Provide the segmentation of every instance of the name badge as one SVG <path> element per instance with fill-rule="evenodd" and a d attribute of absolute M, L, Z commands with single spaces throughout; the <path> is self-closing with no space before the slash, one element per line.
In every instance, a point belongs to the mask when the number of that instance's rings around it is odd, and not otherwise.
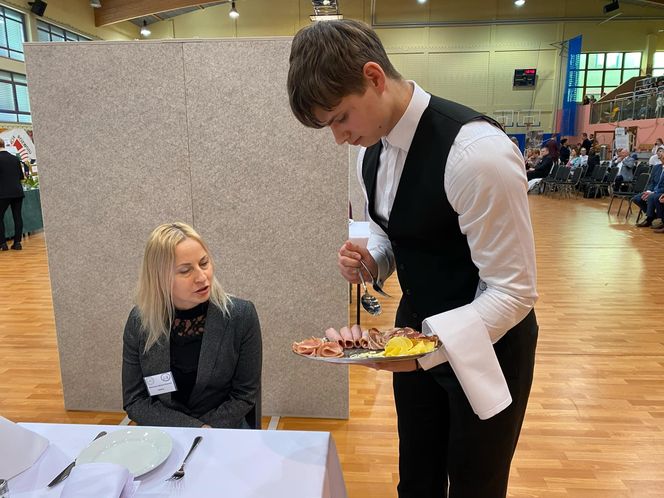
<path fill-rule="evenodd" d="M 167 393 L 177 391 L 177 388 L 174 381 L 171 371 L 143 378 L 149 392 L 150 396 L 153 396 Z"/>

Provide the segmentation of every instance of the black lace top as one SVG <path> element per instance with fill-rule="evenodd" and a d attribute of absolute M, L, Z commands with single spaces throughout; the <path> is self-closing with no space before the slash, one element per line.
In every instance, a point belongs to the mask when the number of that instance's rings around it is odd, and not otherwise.
<path fill-rule="evenodd" d="M 196 380 L 201 347 L 208 307 L 208 301 L 193 308 L 186 310 L 175 310 L 174 318 L 170 334 L 170 348 L 171 370 L 178 390 L 172 393 L 172 398 L 187 405 Z"/>

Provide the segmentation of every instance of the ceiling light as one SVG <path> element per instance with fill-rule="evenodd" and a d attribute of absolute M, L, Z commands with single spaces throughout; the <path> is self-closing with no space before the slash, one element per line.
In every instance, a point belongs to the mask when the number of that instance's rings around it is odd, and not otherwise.
<path fill-rule="evenodd" d="M 89 5 L 94 8 L 100 8 L 102 7 L 101 2 L 101 0 L 90 0 Z"/>
<path fill-rule="evenodd" d="M 143 21 L 143 25 L 140 31 L 140 33 L 143 37 L 147 37 L 151 35 L 151 31 L 149 30 L 147 26 L 147 23 L 144 19 Z"/>
<path fill-rule="evenodd" d="M 330 4 L 330 0 L 323 0 L 322 4 L 325 6 L 329 6 Z"/>
<path fill-rule="evenodd" d="M 520 7 L 524 5 L 525 4 L 525 0 L 515 0 L 514 2 L 515 6 Z"/>
<path fill-rule="evenodd" d="M 343 15 L 339 14 L 328 14 L 330 15 L 323 14 L 319 14 L 321 15 L 313 14 L 315 15 L 310 15 L 310 19 L 312 22 L 327 21 L 337 20 L 341 20 L 343 19 Z"/>
<path fill-rule="evenodd" d="M 239 14 L 237 10 L 236 11 L 235 1 L 232 1 L 232 5 L 231 9 L 229 13 L 229 17 L 232 19 L 237 19 L 239 16 Z"/>
<path fill-rule="evenodd" d="M 420 4 L 425 4 L 427 0 L 418 0 L 416 1 Z"/>

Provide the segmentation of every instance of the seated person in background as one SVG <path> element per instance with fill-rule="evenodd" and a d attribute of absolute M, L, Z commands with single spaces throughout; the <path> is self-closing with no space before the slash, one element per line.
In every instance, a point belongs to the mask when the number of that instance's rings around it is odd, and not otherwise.
<path fill-rule="evenodd" d="M 623 182 L 632 182 L 634 171 L 636 167 L 636 160 L 630 156 L 629 149 L 624 149 L 618 149 L 616 156 L 611 163 L 610 167 L 618 167 L 618 173 L 615 180 L 613 189 L 618 192 Z"/>
<path fill-rule="evenodd" d="M 583 165 L 588 164 L 589 157 L 585 148 L 581 148 L 579 154 L 579 161 L 580 165 Z"/>
<path fill-rule="evenodd" d="M 542 146 L 548 148 L 549 154 L 551 158 L 553 163 L 557 163 L 560 157 L 560 146 L 557 140 L 557 135 L 553 133 L 553 136 Z"/>
<path fill-rule="evenodd" d="M 534 169 L 540 160 L 539 153 L 539 149 L 535 148 L 528 149 L 528 151 L 525 162 L 526 170 Z"/>
<path fill-rule="evenodd" d="M 652 149 L 652 154 L 650 158 L 649 157 L 648 165 L 653 166 L 659 163 L 659 159 L 657 155 L 657 151 L 659 147 L 664 146 L 664 142 L 661 138 L 657 138 L 654 146 Z"/>
<path fill-rule="evenodd" d="M 635 226 L 640 227 L 649 227 L 657 216 L 657 206 L 660 197 L 664 192 L 664 174 L 662 174 L 662 162 L 664 162 L 664 145 L 657 150 L 659 163 L 654 166 L 650 176 L 650 179 L 646 189 L 642 194 L 638 194 L 632 198 L 632 202 L 638 205 L 646 214 L 646 219 Z"/>
<path fill-rule="evenodd" d="M 568 162 L 564 165 L 568 167 L 569 167 L 573 170 L 582 165 L 581 158 L 577 153 L 577 152 L 576 148 L 571 148 L 570 151 L 570 156 Z"/>
<path fill-rule="evenodd" d="M 208 247 L 193 228 L 183 222 L 160 225 L 152 233 L 146 245 L 138 286 L 136 304 L 130 314 L 124 330 L 123 364 L 122 368 L 123 406 L 130 419 L 141 425 L 187 427 L 260 428 L 260 420 L 255 419 L 261 380 L 262 351 L 260 325 L 254 305 L 250 302 L 226 295 L 214 274 L 214 264 Z M 169 384 L 165 393 L 157 393 L 147 387 L 151 377 L 163 374 L 162 379 L 170 373 L 175 385 Z"/>
<path fill-rule="evenodd" d="M 548 147 L 542 147 L 540 150 L 540 162 L 533 168 L 527 170 L 527 179 L 530 180 L 537 178 L 545 178 L 549 174 L 551 170 L 553 165 L 553 161 L 551 156 L 550 156 Z"/>
<path fill-rule="evenodd" d="M 582 149 L 581 152 L 581 157 L 586 157 L 586 163 L 588 166 L 585 176 L 589 177 L 593 174 L 594 168 L 600 165 L 599 149 L 597 146 L 593 145 L 589 151 L 587 156 L 584 156 L 586 150 Z"/>
<path fill-rule="evenodd" d="M 509 138 L 519 150 L 520 154 L 521 152 L 520 145 L 518 139 L 515 137 L 513 136 Z"/>

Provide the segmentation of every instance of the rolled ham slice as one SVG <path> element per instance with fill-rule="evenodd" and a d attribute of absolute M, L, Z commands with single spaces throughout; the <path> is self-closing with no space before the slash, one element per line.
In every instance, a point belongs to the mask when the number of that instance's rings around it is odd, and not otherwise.
<path fill-rule="evenodd" d="M 299 342 L 293 342 L 292 349 L 295 353 L 306 356 L 315 356 L 317 351 L 323 343 L 323 339 L 312 337 Z"/>
<path fill-rule="evenodd" d="M 325 342 L 316 350 L 316 355 L 320 357 L 343 357 L 343 347 L 339 343 L 335 342 Z"/>
<path fill-rule="evenodd" d="M 368 348 L 374 350 L 379 350 L 384 348 L 388 340 L 383 332 L 375 328 L 368 329 Z"/>
<path fill-rule="evenodd" d="M 344 340 L 343 340 L 341 335 L 340 334 L 336 329 L 333 328 L 329 328 L 325 331 L 325 335 L 328 340 L 339 343 L 343 348 L 344 345 Z"/>
<path fill-rule="evenodd" d="M 363 332 L 362 330 L 362 335 L 360 341 L 360 347 L 367 349 L 369 348 L 369 335 L 368 330 L 364 330 Z"/>
<path fill-rule="evenodd" d="M 339 332 L 343 340 L 343 347 L 346 348 L 352 348 L 354 344 L 353 337 L 353 336 L 349 327 L 342 327 Z"/>
<path fill-rule="evenodd" d="M 351 332 L 353 340 L 354 346 L 354 347 L 358 348 L 361 347 L 361 343 L 362 333 L 361 327 L 357 324 L 353 324 L 351 328 Z"/>

